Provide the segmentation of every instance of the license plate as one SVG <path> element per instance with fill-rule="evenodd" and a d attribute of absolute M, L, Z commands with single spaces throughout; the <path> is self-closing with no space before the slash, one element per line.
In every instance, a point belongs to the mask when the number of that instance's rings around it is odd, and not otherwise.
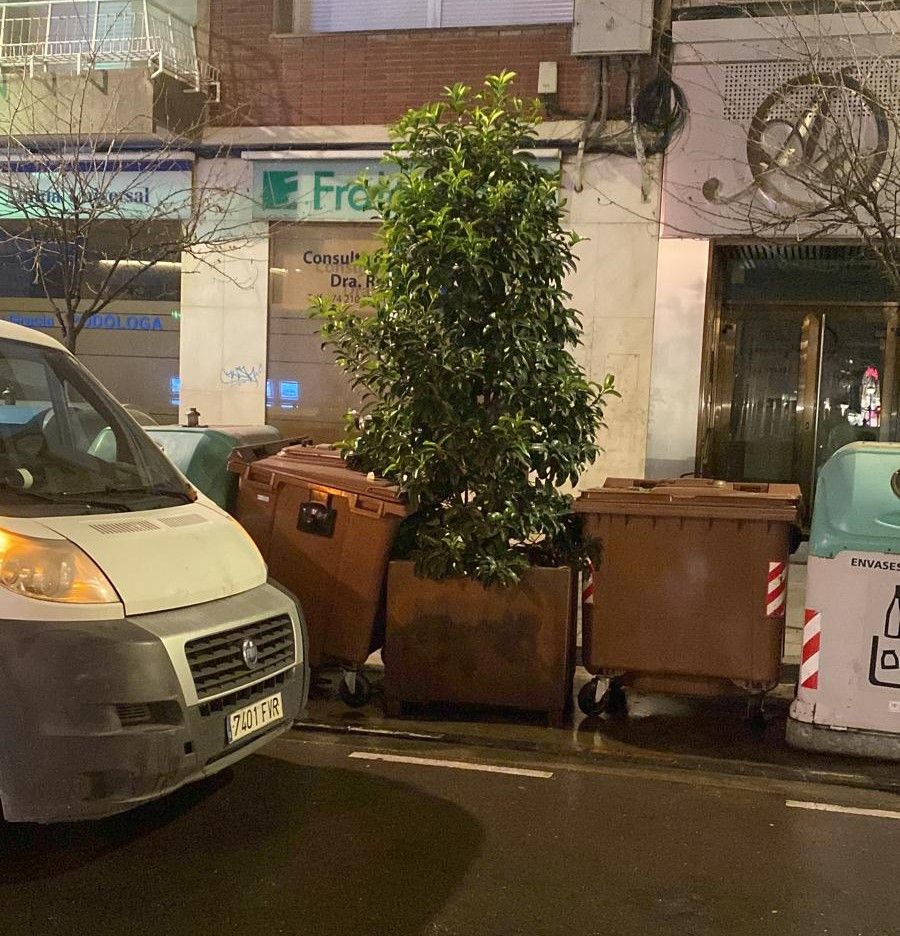
<path fill-rule="evenodd" d="M 269 725 L 282 720 L 284 716 L 281 693 L 277 693 L 231 713 L 226 720 L 226 728 L 228 743 L 232 743 Z"/>

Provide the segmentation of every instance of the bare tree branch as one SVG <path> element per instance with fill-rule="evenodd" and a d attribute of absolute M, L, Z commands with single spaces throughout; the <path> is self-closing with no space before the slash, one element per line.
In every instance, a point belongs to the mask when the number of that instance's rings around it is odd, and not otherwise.
<path fill-rule="evenodd" d="M 696 224 L 698 236 L 710 236 L 710 232 L 750 235 L 760 240 L 854 238 L 861 242 L 900 301 L 900 56 L 900 4 L 895 2 L 826 0 L 773 0 L 763 3 L 748 2 L 738 11 L 752 23 L 755 47 L 764 51 L 766 82 L 775 74 L 784 79 L 758 91 L 761 103 L 746 127 L 746 161 L 724 145 L 722 154 L 691 153 L 710 166 L 718 164 L 731 179 L 711 177 L 693 187 L 669 172 L 664 195 L 683 230 Z M 691 115 L 694 122 L 734 122 L 746 85 L 736 90 L 727 86 L 722 62 L 705 60 L 702 44 L 681 43 L 689 52 L 671 74 L 693 74 L 697 84 L 688 93 L 688 101 L 707 99 L 705 110 Z M 683 159 L 690 141 L 675 159 Z M 734 29 L 735 19 L 722 20 Z"/>
<path fill-rule="evenodd" d="M 60 327 L 65 344 L 72 350 L 90 318 L 133 292 L 141 277 L 164 263 L 179 262 L 183 255 L 199 258 L 199 263 L 214 266 L 216 257 L 245 247 L 251 195 L 235 191 L 233 183 L 212 169 L 200 175 L 191 149 L 207 122 L 206 108 L 200 108 L 193 122 L 180 122 L 175 133 L 159 127 L 161 97 L 156 83 L 146 109 L 127 97 L 129 84 L 105 69 L 99 55 L 106 35 L 92 44 L 93 53 L 82 58 L 78 75 L 57 66 L 8 78 L 10 93 L 0 117 L 0 251 L 17 256 L 46 299 Z M 108 38 L 114 39 L 119 24 L 114 16 L 106 24 Z M 232 272 L 216 264 L 217 274 L 231 280 Z M 97 88 L 103 88 L 104 108 L 97 107 Z"/>

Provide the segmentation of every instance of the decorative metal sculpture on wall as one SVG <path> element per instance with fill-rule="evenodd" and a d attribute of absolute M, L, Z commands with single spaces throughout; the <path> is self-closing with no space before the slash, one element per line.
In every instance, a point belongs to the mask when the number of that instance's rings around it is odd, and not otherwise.
<path fill-rule="evenodd" d="M 884 183 L 893 144 L 886 106 L 868 86 L 854 75 L 851 67 L 832 72 L 811 72 L 789 79 L 768 95 L 755 111 L 747 135 L 746 157 L 754 181 L 732 194 L 723 194 L 719 178 L 709 178 L 702 186 L 703 197 L 712 204 L 726 205 L 762 195 L 767 210 L 786 215 L 808 214 L 822 211 L 853 192 L 866 197 L 877 196 Z"/>

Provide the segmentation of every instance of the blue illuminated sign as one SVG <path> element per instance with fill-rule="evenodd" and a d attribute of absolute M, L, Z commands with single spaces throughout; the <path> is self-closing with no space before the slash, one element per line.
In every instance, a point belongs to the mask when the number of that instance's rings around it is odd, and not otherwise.
<path fill-rule="evenodd" d="M 299 402 L 300 396 L 300 387 L 298 381 L 279 381 L 279 396 L 282 408 L 295 408 Z"/>
<path fill-rule="evenodd" d="M 86 329 L 142 331 L 163 331 L 161 316 L 105 314 L 102 313 L 89 317 L 85 325 Z M 10 322 L 28 327 L 42 329 L 50 329 L 58 327 L 58 323 L 54 315 L 45 313 L 29 314 L 14 313 L 5 317 Z"/>

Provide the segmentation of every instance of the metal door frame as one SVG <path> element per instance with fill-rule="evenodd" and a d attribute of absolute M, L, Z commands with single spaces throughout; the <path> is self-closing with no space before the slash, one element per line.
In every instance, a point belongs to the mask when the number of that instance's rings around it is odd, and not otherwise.
<path fill-rule="evenodd" d="M 708 468 L 714 435 L 731 407 L 731 398 L 727 390 L 733 391 L 734 334 L 723 342 L 723 331 L 735 308 L 749 315 L 756 309 L 782 309 L 804 315 L 801 328 L 800 367 L 798 378 L 797 429 L 799 434 L 795 464 L 796 477 L 801 478 L 809 470 L 809 485 L 814 483 L 816 445 L 815 436 L 818 430 L 818 410 L 824 346 L 821 336 L 829 311 L 871 310 L 882 309 L 885 345 L 882 381 L 882 415 L 879 437 L 888 440 L 897 426 L 900 403 L 898 396 L 897 375 L 900 370 L 898 332 L 900 324 L 900 306 L 894 302 L 860 301 L 746 301 L 726 302 L 712 284 L 719 279 L 711 266 L 711 288 L 708 297 L 705 327 L 695 469 L 696 474 L 702 475 Z"/>

